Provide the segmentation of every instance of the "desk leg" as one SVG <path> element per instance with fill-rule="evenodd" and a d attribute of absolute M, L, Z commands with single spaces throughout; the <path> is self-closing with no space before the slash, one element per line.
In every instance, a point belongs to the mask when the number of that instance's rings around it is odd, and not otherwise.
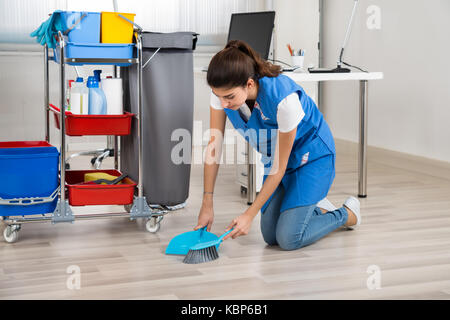
<path fill-rule="evenodd" d="M 359 130 L 359 143 L 358 166 L 358 197 L 365 198 L 367 195 L 367 128 L 368 96 L 368 80 L 360 80 L 360 88 L 359 105 L 360 109 Z"/>
<path fill-rule="evenodd" d="M 250 205 L 253 203 L 256 197 L 255 174 L 255 162 L 253 158 L 253 154 L 254 154 L 253 150 L 249 143 L 247 141 L 247 159 L 248 163 L 247 164 L 248 168 L 247 173 L 247 204 Z"/>

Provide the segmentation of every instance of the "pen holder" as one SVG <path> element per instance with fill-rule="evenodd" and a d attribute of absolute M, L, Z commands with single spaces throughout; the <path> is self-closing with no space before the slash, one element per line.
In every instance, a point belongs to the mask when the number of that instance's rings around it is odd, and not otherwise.
<path fill-rule="evenodd" d="M 304 62 L 304 56 L 299 56 L 293 55 L 295 56 L 291 56 L 292 64 L 293 67 L 298 68 L 303 68 Z"/>

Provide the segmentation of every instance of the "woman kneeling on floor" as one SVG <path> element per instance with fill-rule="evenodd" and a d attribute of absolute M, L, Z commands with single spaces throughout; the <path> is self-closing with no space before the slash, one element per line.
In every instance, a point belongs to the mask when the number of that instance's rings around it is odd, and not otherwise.
<path fill-rule="evenodd" d="M 227 116 L 233 125 L 256 150 L 262 154 L 262 159 L 265 168 L 263 186 L 252 205 L 242 214 L 232 220 L 226 231 L 233 229 L 225 238 L 234 238 L 248 234 L 254 217 L 261 211 L 261 231 L 266 244 L 276 245 L 285 250 L 294 250 L 311 244 L 341 226 L 351 227 L 360 224 L 360 203 L 355 197 L 349 197 L 340 208 L 334 207 L 326 198 L 335 176 L 335 145 L 331 131 L 313 100 L 306 94 L 302 87 L 286 76 L 281 74 L 280 67 L 261 59 L 259 55 L 245 42 L 234 40 L 213 57 L 208 68 L 207 81 L 211 88 L 210 125 L 211 132 L 220 132 L 223 138 Z M 213 192 L 219 166 L 218 161 L 211 161 L 212 158 L 220 159 L 223 139 L 212 134 L 207 150 L 207 158 L 204 167 L 204 188 L 203 201 L 195 230 L 205 226 L 210 230 L 214 219 L 213 206 Z"/>

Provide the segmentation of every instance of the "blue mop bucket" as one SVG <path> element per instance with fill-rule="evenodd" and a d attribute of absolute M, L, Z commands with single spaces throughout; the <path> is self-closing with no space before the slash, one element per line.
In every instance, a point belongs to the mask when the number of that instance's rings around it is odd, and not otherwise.
<path fill-rule="evenodd" d="M 74 26 L 72 30 L 68 33 L 68 41 L 76 43 L 100 43 L 100 12 L 89 12 L 67 11 L 63 11 L 61 15 L 66 24 L 67 28 Z"/>
<path fill-rule="evenodd" d="M 57 193 L 59 182 L 58 176 L 59 156 L 58 150 L 54 147 L 32 147 L 24 148 L 20 147 L 18 148 L 0 148 L 0 216 L 12 216 L 50 213 L 54 212 L 58 200 Z"/>

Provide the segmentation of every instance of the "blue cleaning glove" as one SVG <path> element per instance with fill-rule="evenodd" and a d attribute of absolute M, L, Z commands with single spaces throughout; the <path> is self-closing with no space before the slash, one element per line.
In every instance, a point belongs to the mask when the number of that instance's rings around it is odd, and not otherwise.
<path fill-rule="evenodd" d="M 47 44 L 49 48 L 56 48 L 56 42 L 55 35 L 57 35 L 58 31 L 64 32 L 67 28 L 66 24 L 61 15 L 62 10 L 57 10 L 53 12 L 50 18 L 41 24 L 39 28 L 38 28 L 29 35 L 32 37 L 37 37 L 37 42 L 43 45 Z"/>
<path fill-rule="evenodd" d="M 42 44 L 41 42 L 44 36 L 45 31 L 47 27 L 48 22 L 50 20 L 43 22 L 38 29 L 37 29 L 30 34 L 31 37 L 37 37 L 37 42 L 41 43 Z"/>

